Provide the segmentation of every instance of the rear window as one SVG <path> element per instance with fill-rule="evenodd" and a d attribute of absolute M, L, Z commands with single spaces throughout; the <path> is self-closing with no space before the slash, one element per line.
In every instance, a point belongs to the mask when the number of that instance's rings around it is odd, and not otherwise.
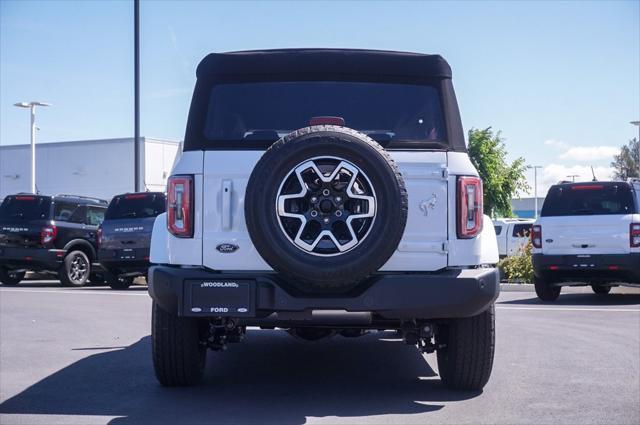
<path fill-rule="evenodd" d="M 494 227 L 496 235 L 500 235 L 502 230 L 502 226 L 498 225 L 494 225 Z"/>
<path fill-rule="evenodd" d="M 165 198 L 164 194 L 129 194 L 115 197 L 110 203 L 105 216 L 105 220 L 110 220 L 132 218 L 145 218 L 157 216 L 165 211 Z"/>
<path fill-rule="evenodd" d="M 23 221 L 49 219 L 51 200 L 49 197 L 35 196 L 26 196 L 8 196 L 0 205 L 0 220 L 9 221 Z"/>
<path fill-rule="evenodd" d="M 628 184 L 603 184 L 595 182 L 591 184 L 552 186 L 547 195 L 540 216 L 569 216 L 592 215 L 613 215 L 630 214 L 636 212 L 632 191 Z"/>
<path fill-rule="evenodd" d="M 447 147 L 439 89 L 433 86 L 427 85 L 395 84 L 364 82 L 316 81 L 298 81 L 294 82 L 267 82 L 219 84 L 212 88 L 204 131 L 205 138 L 212 142 L 225 143 L 236 142 L 239 148 L 243 142 L 264 142 L 265 147 L 294 130 L 310 125 L 312 119 L 322 117 L 337 117 L 346 126 L 360 131 L 386 146 L 393 146 L 420 143 L 434 147 Z"/>
<path fill-rule="evenodd" d="M 512 236 L 515 237 L 529 237 L 531 231 L 532 225 L 533 224 L 516 224 L 513 229 Z"/>

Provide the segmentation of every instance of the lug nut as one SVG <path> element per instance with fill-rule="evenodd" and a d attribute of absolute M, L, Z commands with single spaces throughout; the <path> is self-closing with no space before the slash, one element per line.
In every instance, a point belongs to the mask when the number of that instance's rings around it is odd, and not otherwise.
<path fill-rule="evenodd" d="M 325 196 L 329 196 L 330 194 L 330 190 L 328 189 L 324 189 L 322 193 Z"/>
<path fill-rule="evenodd" d="M 316 217 L 318 214 L 319 213 L 315 210 L 312 210 L 310 213 L 311 217 Z"/>
<path fill-rule="evenodd" d="M 342 215 L 342 211 L 340 210 L 336 210 L 335 213 L 336 217 L 341 217 Z"/>

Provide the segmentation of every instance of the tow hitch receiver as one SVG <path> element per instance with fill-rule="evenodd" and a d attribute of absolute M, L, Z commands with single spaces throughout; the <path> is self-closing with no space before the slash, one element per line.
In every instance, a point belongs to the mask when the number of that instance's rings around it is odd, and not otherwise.
<path fill-rule="evenodd" d="M 433 342 L 434 334 L 434 325 L 429 323 L 418 324 L 409 322 L 404 324 L 401 330 L 403 337 L 405 343 L 409 345 L 415 345 L 424 353 L 431 353 L 438 349 L 443 348 L 444 344 L 436 344 Z"/>

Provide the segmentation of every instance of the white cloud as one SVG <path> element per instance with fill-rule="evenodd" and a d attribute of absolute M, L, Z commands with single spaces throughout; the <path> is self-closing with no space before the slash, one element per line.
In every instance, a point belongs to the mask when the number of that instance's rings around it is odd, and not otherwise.
<path fill-rule="evenodd" d="M 565 149 L 569 146 L 567 144 L 561 141 L 553 139 L 547 139 L 549 140 L 545 140 L 544 143 L 545 145 L 560 149 Z"/>
<path fill-rule="evenodd" d="M 609 146 L 578 146 L 569 148 L 558 157 L 562 159 L 572 160 L 580 162 L 590 161 L 613 160 L 613 156 L 620 152 L 620 148 Z"/>
<path fill-rule="evenodd" d="M 552 164 L 545 166 L 542 170 L 538 170 L 538 197 L 544 197 L 550 186 L 564 180 L 574 180 L 574 174 L 576 182 L 583 181 L 590 181 L 593 179 L 591 167 L 587 165 L 575 165 L 569 166 L 561 164 Z M 613 168 L 606 166 L 594 166 L 593 170 L 598 180 L 611 180 L 613 175 Z M 530 191 L 519 194 L 522 197 L 533 197 L 534 191 L 534 175 L 533 171 L 527 171 L 527 179 L 528 183 L 531 188 Z"/>
<path fill-rule="evenodd" d="M 596 146 L 572 146 L 563 141 L 552 139 L 544 140 L 544 145 L 563 152 L 558 155 L 559 159 L 568 160 L 576 162 L 613 161 L 613 156 L 619 153 L 620 149 L 616 147 L 604 145 Z"/>

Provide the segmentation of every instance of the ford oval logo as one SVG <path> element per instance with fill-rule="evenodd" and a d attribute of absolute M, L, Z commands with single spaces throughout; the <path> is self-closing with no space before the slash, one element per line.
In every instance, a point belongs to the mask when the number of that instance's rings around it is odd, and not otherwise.
<path fill-rule="evenodd" d="M 239 246 L 234 244 L 228 243 L 223 243 L 216 246 L 216 250 L 217 250 L 222 253 L 232 253 L 239 249 Z"/>

